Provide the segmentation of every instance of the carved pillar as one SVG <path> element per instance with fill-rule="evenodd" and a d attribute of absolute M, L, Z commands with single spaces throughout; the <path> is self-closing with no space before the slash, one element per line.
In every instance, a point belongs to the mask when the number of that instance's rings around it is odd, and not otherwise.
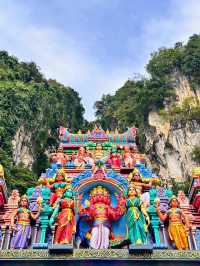
<path fill-rule="evenodd" d="M 159 226 L 159 221 L 152 221 L 153 231 L 154 231 L 155 241 L 156 245 L 160 245 L 161 240 L 160 242 Z"/>
<path fill-rule="evenodd" d="M 55 226 L 52 226 L 52 245 L 54 242 L 55 230 Z"/>
<path fill-rule="evenodd" d="M 32 236 L 33 234 L 32 241 L 31 240 L 32 244 L 37 242 L 37 237 L 39 225 L 37 221 L 36 224 L 32 229 Z"/>
<path fill-rule="evenodd" d="M 195 250 L 199 250 L 198 249 L 195 236 L 196 234 L 196 227 L 193 227 L 191 230 L 193 245 Z"/>
<path fill-rule="evenodd" d="M 6 227 L 2 227 L 2 239 L 0 249 L 3 249 L 4 247 L 5 238 L 6 234 Z"/>
<path fill-rule="evenodd" d="M 39 186 L 35 188 L 29 188 L 27 191 L 28 196 L 30 201 L 30 209 L 33 211 L 37 211 L 38 209 L 38 201 L 37 201 L 40 196 L 41 200 L 41 203 L 40 203 L 43 210 L 42 211 L 36 224 L 36 229 L 34 235 L 33 243 L 36 244 L 41 243 L 39 244 L 43 244 L 45 243 L 46 235 L 47 228 L 49 224 L 49 217 L 52 211 L 52 209 L 50 205 L 49 204 L 50 193 L 51 193 L 50 189 L 48 187 L 40 185 L 41 186 Z M 38 231 L 38 228 L 40 228 L 40 234 L 39 241 L 37 235 Z"/>
<path fill-rule="evenodd" d="M 41 230 L 40 241 L 38 242 L 42 243 L 45 243 L 47 229 L 49 225 L 49 216 L 52 211 L 51 205 L 50 207 L 48 204 L 44 203 L 43 206 L 44 211 L 41 213 L 40 218 L 40 224 Z"/>
<path fill-rule="evenodd" d="M 48 219 L 44 221 L 41 221 L 41 232 L 40 239 L 40 243 L 45 243 L 46 235 L 46 233 L 48 225 Z"/>
<path fill-rule="evenodd" d="M 157 193 L 156 189 L 151 189 L 149 193 L 150 195 L 150 206 L 148 210 L 149 215 L 151 219 L 151 225 L 153 229 L 155 240 L 155 242 L 156 246 L 160 246 L 161 243 L 160 238 L 159 229 L 160 221 L 158 216 L 154 205 L 154 201 L 156 197 L 156 193 Z"/>
<path fill-rule="evenodd" d="M 7 233 L 6 244 L 5 249 L 9 249 L 11 240 L 12 232 L 12 230 L 10 226 L 9 226 L 7 230 L 6 229 Z"/>
<path fill-rule="evenodd" d="M 161 228 L 163 237 L 163 241 L 166 246 L 168 245 L 166 236 L 166 232 L 165 227 L 163 221 L 161 224 Z"/>

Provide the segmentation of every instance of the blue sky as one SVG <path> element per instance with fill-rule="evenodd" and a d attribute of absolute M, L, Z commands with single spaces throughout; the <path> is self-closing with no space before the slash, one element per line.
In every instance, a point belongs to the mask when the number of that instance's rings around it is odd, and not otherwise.
<path fill-rule="evenodd" d="M 26 61 L 33 61 L 40 66 L 42 73 L 48 78 L 54 78 L 66 85 L 74 88 L 79 92 L 86 110 L 85 117 L 90 120 L 94 118 L 93 104 L 104 94 L 112 93 L 124 83 L 128 78 L 134 78 L 137 73 L 145 74 L 145 66 L 149 59 L 151 53 L 161 47 L 167 47 L 172 45 L 177 41 L 186 42 L 189 36 L 200 31 L 200 0 L 27 0 L 0 0 L 0 49 L 6 50 L 20 59 Z"/>

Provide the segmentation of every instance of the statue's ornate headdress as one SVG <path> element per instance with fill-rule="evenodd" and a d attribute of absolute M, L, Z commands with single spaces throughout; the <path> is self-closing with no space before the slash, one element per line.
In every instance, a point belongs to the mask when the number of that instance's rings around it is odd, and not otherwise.
<path fill-rule="evenodd" d="M 96 187 L 91 190 L 90 193 L 91 197 L 93 195 L 109 195 L 109 193 L 107 189 L 106 188 L 99 185 L 99 186 Z"/>
<path fill-rule="evenodd" d="M 170 198 L 169 203 L 170 207 L 171 205 L 172 200 L 174 200 L 174 198 L 177 202 L 179 206 L 179 201 L 177 197 L 174 195 Z"/>
<path fill-rule="evenodd" d="M 25 194 L 23 195 L 22 195 L 20 199 L 22 200 L 23 199 L 29 200 L 27 195 Z"/>
<path fill-rule="evenodd" d="M 57 152 L 63 152 L 63 148 L 61 147 L 60 146 L 57 150 Z"/>
<path fill-rule="evenodd" d="M 66 181 L 67 177 L 64 171 L 64 169 L 59 169 L 56 174 L 57 177 L 57 173 L 58 174 L 62 176 L 64 181 Z M 56 177 L 55 178 L 56 180 Z"/>
<path fill-rule="evenodd" d="M 135 167 L 132 173 L 133 175 L 138 174 L 140 174 L 139 170 L 136 168 Z"/>
<path fill-rule="evenodd" d="M 73 192 L 70 188 L 66 190 L 64 194 L 64 198 L 72 198 L 73 196 Z"/>
<path fill-rule="evenodd" d="M 19 202 L 19 206 L 20 206 L 21 202 L 23 199 L 27 200 L 28 206 L 29 204 L 29 199 L 27 195 L 25 194 L 23 195 L 22 195 Z"/>
<path fill-rule="evenodd" d="M 90 200 L 93 204 L 96 203 L 104 203 L 106 204 L 110 202 L 110 196 L 109 192 L 106 188 L 99 185 L 100 186 L 98 186 L 94 188 L 90 191 Z"/>

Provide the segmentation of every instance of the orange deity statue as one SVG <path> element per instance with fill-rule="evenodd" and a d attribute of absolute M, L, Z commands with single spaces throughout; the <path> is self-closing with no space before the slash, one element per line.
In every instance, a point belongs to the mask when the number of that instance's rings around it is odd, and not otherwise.
<path fill-rule="evenodd" d="M 174 242 L 178 250 L 187 250 L 189 247 L 188 238 L 188 234 L 190 226 L 188 221 L 187 218 L 183 212 L 179 207 L 179 203 L 177 198 L 176 196 L 172 196 L 169 203 L 170 208 L 166 213 L 162 213 L 159 206 L 159 201 L 157 201 L 156 208 L 157 213 L 161 221 L 163 221 L 163 222 L 168 219 L 169 221 L 168 231 L 170 239 Z"/>

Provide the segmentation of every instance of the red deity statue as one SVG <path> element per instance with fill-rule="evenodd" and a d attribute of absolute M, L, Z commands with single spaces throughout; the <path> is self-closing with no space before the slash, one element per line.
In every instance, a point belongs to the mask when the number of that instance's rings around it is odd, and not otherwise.
<path fill-rule="evenodd" d="M 63 196 L 64 196 L 64 198 L 58 201 L 55 209 L 50 220 L 50 225 L 52 225 L 55 221 L 56 223 L 56 228 L 54 242 L 56 244 L 71 244 L 73 235 L 75 233 L 76 229 L 75 223 L 74 202 L 73 195 L 71 190 L 69 189 L 68 189 Z"/>
<path fill-rule="evenodd" d="M 86 209 L 81 204 L 79 207 L 79 214 L 85 217 L 86 216 L 88 220 L 93 222 L 90 234 L 90 247 L 96 249 L 107 249 L 109 246 L 109 240 L 111 237 L 111 221 L 117 220 L 124 214 L 125 210 L 125 200 L 121 197 L 117 196 L 117 205 L 114 209 L 111 205 L 110 195 L 107 189 L 101 186 L 98 186 L 91 190 L 89 200 L 85 200 Z"/>
<path fill-rule="evenodd" d="M 120 168 L 121 166 L 121 155 L 118 153 L 116 148 L 113 148 L 110 155 L 110 160 L 109 158 L 108 163 L 112 166 L 110 167 L 116 168 Z"/>

